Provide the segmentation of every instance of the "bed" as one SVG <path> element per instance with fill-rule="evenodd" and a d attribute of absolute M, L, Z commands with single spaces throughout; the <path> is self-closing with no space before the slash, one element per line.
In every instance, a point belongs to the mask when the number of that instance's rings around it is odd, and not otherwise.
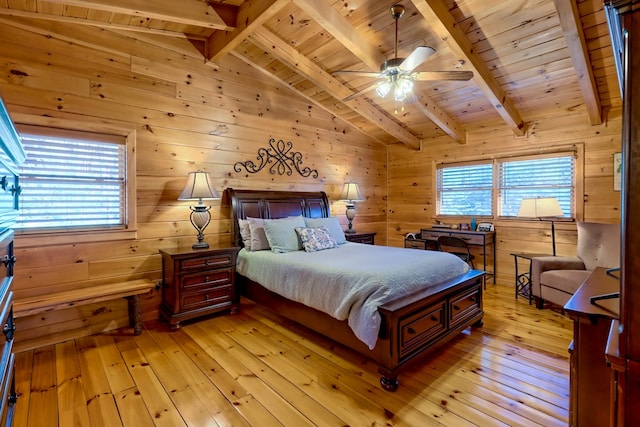
<path fill-rule="evenodd" d="M 276 312 L 365 356 L 377 364 L 381 375 L 380 384 L 386 391 L 394 391 L 399 387 L 398 372 L 406 365 L 423 359 L 470 326 L 482 326 L 483 310 L 482 298 L 484 271 L 467 269 L 460 274 L 445 280 L 427 290 L 417 289 L 395 298 L 386 300 L 377 307 L 376 315 L 380 319 L 374 344 L 367 343 L 357 336 L 347 319 L 341 320 L 320 310 L 285 297 L 262 285 L 259 278 L 251 279 L 237 272 L 236 282 L 241 295 Z M 243 246 L 243 241 L 240 232 L 239 220 L 250 218 L 274 219 L 301 216 L 309 218 L 330 218 L 330 206 L 325 192 L 304 192 L 239 190 L 230 188 L 225 190 L 225 199 L 231 206 L 231 230 L 234 245 Z M 355 251 L 354 246 L 370 246 L 356 243 L 346 243 L 344 253 Z M 393 251 L 417 251 L 412 249 L 388 248 Z M 402 252 L 408 256 L 414 252 Z M 291 257 L 302 257 L 300 253 Z M 378 246 L 377 251 L 385 249 Z"/>

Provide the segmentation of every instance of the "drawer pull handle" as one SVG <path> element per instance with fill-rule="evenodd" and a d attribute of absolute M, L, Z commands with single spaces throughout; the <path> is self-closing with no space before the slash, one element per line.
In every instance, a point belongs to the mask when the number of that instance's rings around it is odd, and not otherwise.
<path fill-rule="evenodd" d="M 15 264 L 17 260 L 15 256 L 13 256 L 5 255 L 2 259 L 2 263 L 7 267 Z"/>
<path fill-rule="evenodd" d="M 460 310 L 460 307 L 456 305 L 453 305 L 453 309 L 456 310 Z"/>
<path fill-rule="evenodd" d="M 431 316 L 431 320 L 435 322 L 439 320 L 439 318 L 437 316 L 433 315 Z"/>
<path fill-rule="evenodd" d="M 11 324 L 8 323 L 4 325 L 3 332 L 5 336 L 8 341 L 12 340 L 15 332 L 16 328 L 15 324 L 11 323 Z"/>
<path fill-rule="evenodd" d="M 408 333 L 413 334 L 415 334 L 416 331 L 412 328 L 410 327 L 407 329 Z"/>

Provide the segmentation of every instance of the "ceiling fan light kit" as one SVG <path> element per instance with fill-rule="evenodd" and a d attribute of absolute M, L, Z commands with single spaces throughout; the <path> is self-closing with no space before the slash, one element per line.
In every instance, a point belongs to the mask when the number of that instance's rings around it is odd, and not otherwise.
<path fill-rule="evenodd" d="M 473 77 L 473 73 L 469 71 L 412 71 L 437 51 L 430 46 L 417 46 L 407 58 L 398 58 L 398 20 L 405 14 L 405 8 L 400 4 L 395 4 L 390 8 L 391 14 L 395 21 L 395 31 L 394 58 L 385 61 L 380 67 L 380 72 L 369 72 L 342 70 L 336 71 L 332 74 L 347 74 L 384 79 L 383 81 L 374 83 L 352 94 L 342 101 L 348 101 L 374 89 L 379 97 L 384 98 L 392 91 L 394 100 L 396 102 L 395 113 L 398 113 L 397 102 L 402 103 L 400 110 L 404 111 L 404 101 L 410 102 L 415 99 L 413 93 L 414 81 L 430 81 L 441 80 L 464 81 L 469 80 Z"/>

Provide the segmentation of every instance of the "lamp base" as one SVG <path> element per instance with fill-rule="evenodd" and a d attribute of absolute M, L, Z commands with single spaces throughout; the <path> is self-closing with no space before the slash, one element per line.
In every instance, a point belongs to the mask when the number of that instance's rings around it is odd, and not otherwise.
<path fill-rule="evenodd" d="M 344 233 L 347 234 L 355 234 L 356 232 L 356 230 L 354 229 L 348 229 L 344 230 Z"/>
<path fill-rule="evenodd" d="M 192 245 L 192 249 L 205 249 L 209 248 L 209 244 L 205 242 L 197 242 L 199 243 L 195 243 Z"/>

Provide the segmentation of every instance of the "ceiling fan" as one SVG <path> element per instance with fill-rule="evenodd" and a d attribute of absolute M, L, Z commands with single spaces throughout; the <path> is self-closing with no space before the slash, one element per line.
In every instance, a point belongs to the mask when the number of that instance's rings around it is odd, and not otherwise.
<path fill-rule="evenodd" d="M 395 4 L 390 8 L 391 14 L 395 21 L 395 39 L 394 58 L 386 61 L 380 66 L 380 72 L 371 72 L 340 70 L 333 72 L 333 75 L 347 75 L 373 77 L 384 80 L 380 82 L 376 82 L 346 97 L 343 101 L 349 101 L 363 94 L 375 89 L 380 97 L 384 98 L 393 91 L 394 101 L 401 102 L 412 99 L 413 81 L 453 80 L 458 81 L 467 81 L 473 77 L 473 72 L 469 71 L 412 71 L 437 51 L 430 46 L 417 46 L 407 58 L 398 58 L 398 20 L 405 14 L 405 8 L 400 4 Z"/>

